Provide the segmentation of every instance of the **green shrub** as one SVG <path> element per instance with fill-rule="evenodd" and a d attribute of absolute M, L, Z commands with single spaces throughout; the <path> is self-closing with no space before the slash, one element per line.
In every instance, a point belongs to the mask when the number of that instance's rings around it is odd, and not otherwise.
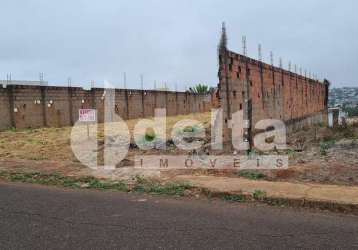
<path fill-rule="evenodd" d="M 320 143 L 320 152 L 322 156 L 326 156 L 327 154 L 327 150 L 331 148 L 335 143 L 335 141 L 333 140 L 329 140 L 331 141 L 325 141 Z"/>
<path fill-rule="evenodd" d="M 257 200 L 261 201 L 265 199 L 267 195 L 265 191 L 259 190 L 255 190 L 254 194 L 253 192 L 253 197 L 256 201 Z"/>
<path fill-rule="evenodd" d="M 260 173 L 256 171 L 244 170 L 243 170 L 239 172 L 239 176 L 253 180 L 255 180 L 262 179 L 266 177 L 263 173 Z"/>

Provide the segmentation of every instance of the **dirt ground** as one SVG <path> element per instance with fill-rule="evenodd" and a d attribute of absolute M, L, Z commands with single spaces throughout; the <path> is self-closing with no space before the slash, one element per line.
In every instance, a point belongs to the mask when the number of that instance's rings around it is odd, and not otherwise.
<path fill-rule="evenodd" d="M 358 127 L 356 121 L 350 121 L 350 125 L 346 128 L 331 129 L 321 126 L 307 129 L 291 134 L 288 138 L 288 150 L 280 153 L 287 153 L 289 157 L 289 170 L 278 170 L 262 171 L 268 181 L 311 182 L 344 185 L 358 185 Z M 18 131 L 12 130 L 0 132 L 0 170 L 17 170 L 28 171 L 57 172 L 72 175 L 91 174 L 90 170 L 78 161 L 72 152 L 70 144 L 71 127 L 53 128 L 27 129 Z M 168 139 L 175 123 L 183 119 L 194 119 L 203 123 L 208 139 L 210 135 L 210 113 L 171 117 L 167 117 L 167 131 Z M 162 152 L 157 150 L 147 151 L 142 151 L 134 146 L 130 150 L 127 159 L 123 165 L 117 167 L 127 167 L 132 165 L 131 158 L 136 154 L 157 154 Z M 99 143 L 103 142 L 103 124 L 99 124 L 98 137 Z M 171 142 L 168 153 L 174 155 L 180 153 Z M 139 120 L 126 121 L 128 126 L 131 131 Z M 231 173 L 216 173 L 214 174 L 235 176 L 239 174 L 230 172 Z"/>
<path fill-rule="evenodd" d="M 266 172 L 268 180 L 278 180 L 298 182 L 315 182 L 328 184 L 349 185 L 358 185 L 358 126 L 356 124 L 346 128 L 342 128 L 332 129 L 324 127 L 317 127 L 297 132 L 290 136 L 288 141 L 289 149 L 287 153 L 289 154 L 290 167 L 286 170 Z"/>
<path fill-rule="evenodd" d="M 29 171 L 35 171 L 49 173 L 56 172 L 68 175 L 74 175 L 91 174 L 90 169 L 82 165 L 72 152 L 71 143 L 71 133 L 72 127 L 64 127 L 62 128 L 44 128 L 16 130 L 12 129 L 0 132 L 0 170 Z M 167 117 L 166 124 L 167 139 L 170 135 L 173 127 L 178 121 L 185 119 L 191 119 L 196 120 L 202 123 L 208 130 L 211 117 L 211 112 L 206 113 L 183 115 L 172 117 Z M 99 145 L 103 144 L 104 139 L 103 132 L 103 124 L 99 124 L 97 136 Z M 139 119 L 125 121 L 132 135 L 133 130 Z M 136 148 L 131 148 L 127 158 L 131 159 L 133 155 L 140 153 L 141 154 L 146 153 Z M 123 162 L 128 163 L 129 159 Z M 149 154 L 154 152 L 145 152 Z"/>

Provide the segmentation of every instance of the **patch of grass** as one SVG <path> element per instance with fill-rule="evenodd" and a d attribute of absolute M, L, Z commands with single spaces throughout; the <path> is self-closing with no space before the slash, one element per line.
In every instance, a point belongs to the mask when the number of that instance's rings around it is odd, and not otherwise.
<path fill-rule="evenodd" d="M 350 124 L 351 125 L 343 126 L 339 126 L 332 128 L 327 129 L 327 132 L 330 133 L 323 138 L 323 139 L 327 141 L 328 140 L 338 140 L 346 138 L 347 139 L 353 138 L 357 138 L 358 136 L 358 134 L 356 130 L 355 129 L 354 125 Z"/>
<path fill-rule="evenodd" d="M 242 177 L 253 180 L 257 180 L 262 179 L 266 177 L 263 173 L 260 173 L 256 171 L 244 170 L 243 170 L 239 172 L 239 176 Z"/>
<path fill-rule="evenodd" d="M 247 153 L 250 158 L 250 159 L 254 159 L 257 155 L 263 155 L 263 153 L 264 152 L 260 151 L 254 149 L 251 149 L 250 151 L 249 149 Z"/>
<path fill-rule="evenodd" d="M 94 177 L 89 176 L 83 177 L 70 177 L 59 174 L 58 173 L 46 174 L 36 172 L 22 173 L 12 172 L 8 172 L 2 171 L 0 174 L 0 178 L 14 182 L 19 182 L 37 184 L 54 186 L 58 186 L 72 188 L 88 188 L 104 190 L 109 190 L 128 191 L 129 189 L 127 185 L 123 182 L 105 181 L 100 180 Z"/>
<path fill-rule="evenodd" d="M 14 182 L 19 182 L 37 184 L 70 188 L 78 188 L 102 190 L 111 190 L 127 192 L 132 191 L 132 192 L 156 194 L 163 195 L 167 195 L 184 196 L 186 190 L 190 190 L 193 188 L 190 184 L 170 183 L 163 184 L 154 181 L 143 179 L 138 179 L 137 183 L 131 188 L 125 183 L 120 181 L 109 181 L 96 178 L 92 176 L 76 177 L 71 177 L 56 173 L 51 174 L 47 174 L 35 172 L 23 173 L 0 171 L 0 178 L 3 179 Z"/>
<path fill-rule="evenodd" d="M 39 161 L 48 160 L 48 158 L 44 156 L 31 156 L 26 159 L 30 160 Z"/>
<path fill-rule="evenodd" d="M 253 194 L 253 198 L 256 200 L 263 201 L 266 197 L 267 195 L 265 191 L 259 190 L 255 190 Z"/>
<path fill-rule="evenodd" d="M 40 141 L 32 138 L 28 138 L 27 141 L 30 145 L 31 144 L 39 145 L 44 144 Z"/>
<path fill-rule="evenodd" d="M 17 129 L 14 127 L 12 127 L 7 130 L 10 132 L 17 132 Z"/>
<path fill-rule="evenodd" d="M 246 197 L 244 195 L 240 194 L 227 194 L 222 197 L 222 198 L 227 201 L 242 202 L 246 201 Z"/>
<path fill-rule="evenodd" d="M 294 157 L 296 153 L 295 150 L 291 149 L 287 149 L 287 153 L 289 156 Z"/>
<path fill-rule="evenodd" d="M 168 183 L 162 184 L 158 182 L 144 179 L 140 178 L 137 178 L 137 184 L 133 187 L 133 191 L 143 193 L 149 193 L 163 195 L 167 195 L 184 196 L 186 190 L 190 190 L 193 188 L 191 185 L 183 183 Z"/>
<path fill-rule="evenodd" d="M 332 147 L 335 143 L 335 140 L 331 140 L 329 141 L 325 141 L 320 143 L 320 153 L 322 156 L 326 156 L 327 154 L 328 149 Z"/>
<path fill-rule="evenodd" d="M 156 137 L 156 135 L 154 131 L 147 131 L 145 134 L 145 140 L 149 142 L 153 141 Z"/>

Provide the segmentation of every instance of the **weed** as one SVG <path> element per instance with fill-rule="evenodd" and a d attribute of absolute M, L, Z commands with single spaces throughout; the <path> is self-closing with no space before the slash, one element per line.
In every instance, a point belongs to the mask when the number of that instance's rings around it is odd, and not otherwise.
<path fill-rule="evenodd" d="M 254 180 L 262 179 L 266 177 L 263 173 L 256 172 L 256 171 L 243 170 L 239 172 L 239 176 L 249 179 Z"/>
<path fill-rule="evenodd" d="M 149 142 L 153 141 L 156 137 L 155 132 L 153 131 L 147 131 L 145 135 L 145 140 Z"/>
<path fill-rule="evenodd" d="M 253 194 L 253 198 L 256 200 L 263 201 L 266 197 L 267 195 L 265 191 L 259 190 L 255 190 Z"/>
<path fill-rule="evenodd" d="M 26 158 L 29 160 L 39 161 L 48 160 L 48 158 L 44 156 L 31 156 Z"/>
<path fill-rule="evenodd" d="M 287 152 L 288 155 L 293 157 L 293 155 L 294 157 L 296 153 L 295 150 L 291 149 L 288 149 Z"/>
<path fill-rule="evenodd" d="M 331 141 L 325 141 L 320 143 L 320 152 L 322 156 L 326 156 L 327 154 L 327 150 L 332 147 L 335 143 L 335 141 L 333 140 L 329 140 Z"/>
<path fill-rule="evenodd" d="M 246 200 L 245 196 L 241 194 L 227 194 L 222 197 L 222 198 L 227 201 L 243 202 Z"/>
<path fill-rule="evenodd" d="M 39 145 L 44 144 L 40 141 L 32 138 L 28 138 L 27 141 L 28 143 L 33 144 Z"/>
<path fill-rule="evenodd" d="M 11 132 L 16 132 L 18 130 L 14 127 L 11 127 L 7 130 Z"/>
<path fill-rule="evenodd" d="M 148 193 L 164 195 L 170 195 L 183 196 L 185 195 L 185 191 L 188 190 L 192 189 L 192 186 L 188 184 L 171 183 L 161 184 L 158 182 L 143 179 L 139 177 L 137 177 L 137 184 L 133 187 L 133 191 L 143 193 Z"/>
<path fill-rule="evenodd" d="M 327 127 L 325 123 L 321 122 L 319 124 L 318 122 L 318 127 L 322 128 Z"/>

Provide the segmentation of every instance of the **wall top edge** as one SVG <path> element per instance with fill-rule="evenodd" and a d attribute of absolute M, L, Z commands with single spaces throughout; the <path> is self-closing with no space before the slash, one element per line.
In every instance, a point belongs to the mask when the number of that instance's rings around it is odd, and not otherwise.
<path fill-rule="evenodd" d="M 273 70 L 275 72 L 282 73 L 282 72 L 287 74 L 288 75 L 302 79 L 304 79 L 310 82 L 313 82 L 318 83 L 324 85 L 326 85 L 326 83 L 321 81 L 310 78 L 306 76 L 301 75 L 297 73 L 292 72 L 282 68 L 275 66 L 269 64 L 258 60 L 241 54 L 228 50 L 228 56 L 229 58 L 233 58 L 240 61 L 246 61 L 251 64 L 259 66 L 265 69 Z"/>
<path fill-rule="evenodd" d="M 77 87 L 55 86 L 42 86 L 36 85 L 38 86 L 32 85 L 16 85 L 10 84 L 8 85 L 4 84 L 0 84 L 2 89 L 12 88 L 15 89 L 33 89 L 60 90 L 65 90 L 90 92 L 95 91 L 104 91 L 109 89 L 114 90 L 118 92 L 132 92 L 143 93 L 141 92 L 150 93 L 159 93 L 176 94 L 191 95 L 204 96 L 208 96 L 211 94 L 198 94 L 189 92 L 175 91 L 152 90 L 131 89 L 109 88 L 97 88 L 85 89 L 81 87 Z"/>

